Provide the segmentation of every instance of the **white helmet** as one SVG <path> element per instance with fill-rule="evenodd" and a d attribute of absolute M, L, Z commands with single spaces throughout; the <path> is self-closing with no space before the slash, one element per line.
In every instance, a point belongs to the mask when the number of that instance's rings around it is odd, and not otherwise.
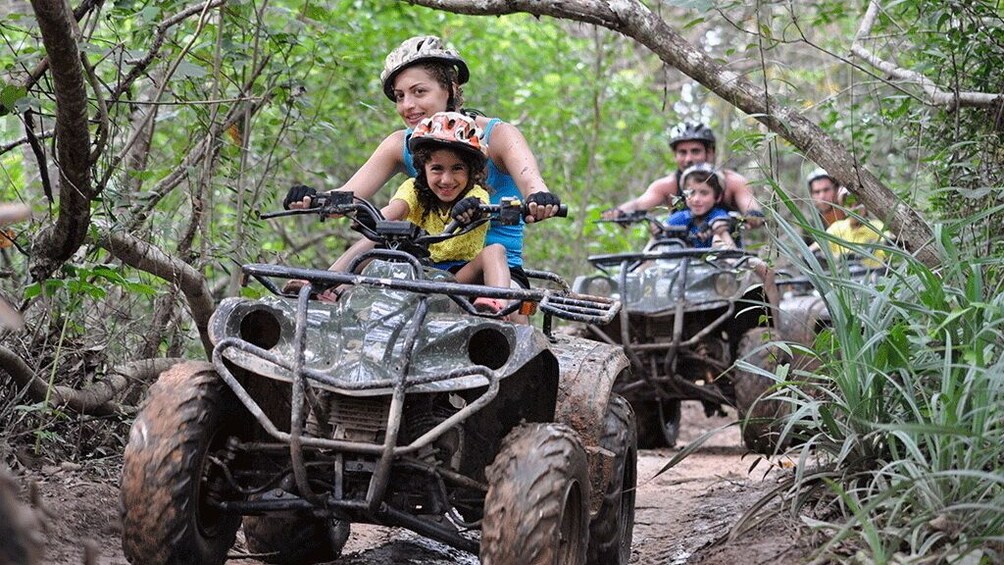
<path fill-rule="evenodd" d="M 830 179 L 836 185 L 836 180 L 832 176 L 828 174 L 826 170 L 822 168 L 816 168 L 808 175 L 806 183 L 811 189 L 811 184 L 815 181 L 824 178 Z"/>
<path fill-rule="evenodd" d="M 440 62 L 454 67 L 458 74 L 457 80 L 459 84 L 465 84 L 469 79 L 469 70 L 465 62 L 456 50 L 445 47 L 440 38 L 433 36 L 416 36 L 406 40 L 386 56 L 384 67 L 380 76 L 386 96 L 394 102 L 393 82 L 399 72 L 408 67 L 421 62 Z"/>

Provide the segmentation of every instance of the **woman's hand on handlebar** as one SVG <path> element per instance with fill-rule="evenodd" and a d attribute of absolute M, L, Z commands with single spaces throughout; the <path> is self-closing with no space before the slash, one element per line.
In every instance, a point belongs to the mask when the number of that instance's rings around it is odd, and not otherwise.
<path fill-rule="evenodd" d="M 528 223 L 539 221 L 558 215 L 561 207 L 560 197 L 550 192 L 539 191 L 529 195 L 526 200 L 526 204 L 527 214 L 524 220 Z"/>
<path fill-rule="evenodd" d="M 293 186 L 288 190 L 287 194 L 282 203 L 284 209 L 310 209 L 311 205 L 316 203 L 317 190 L 312 187 L 306 185 L 298 184 Z"/>

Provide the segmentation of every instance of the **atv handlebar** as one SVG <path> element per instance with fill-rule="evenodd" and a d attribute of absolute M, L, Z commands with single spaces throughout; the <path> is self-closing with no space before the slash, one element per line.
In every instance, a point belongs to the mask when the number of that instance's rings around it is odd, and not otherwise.
<path fill-rule="evenodd" d="M 353 228 L 372 241 L 385 245 L 389 248 L 402 248 L 407 249 L 426 248 L 430 245 L 468 233 L 490 220 L 497 220 L 503 225 L 517 225 L 529 212 L 528 205 L 513 198 L 503 198 L 499 204 L 481 204 L 478 209 L 481 217 L 465 225 L 454 220 L 447 225 L 441 234 L 429 234 L 410 221 L 386 220 L 379 209 L 369 202 L 346 191 L 333 191 L 317 194 L 312 200 L 312 206 L 308 208 L 286 210 L 259 214 L 260 219 L 267 219 L 286 216 L 310 214 L 325 218 L 331 216 L 348 216 L 355 220 Z M 567 205 L 560 205 L 556 216 L 567 217 L 568 211 Z"/>
<path fill-rule="evenodd" d="M 613 223 L 625 227 L 638 223 L 648 223 L 654 234 L 658 237 L 683 239 L 686 240 L 689 234 L 688 229 L 684 226 L 667 225 L 664 221 L 646 211 L 634 211 L 636 212 L 626 213 L 611 219 L 599 219 L 594 221 L 597 223 Z"/>

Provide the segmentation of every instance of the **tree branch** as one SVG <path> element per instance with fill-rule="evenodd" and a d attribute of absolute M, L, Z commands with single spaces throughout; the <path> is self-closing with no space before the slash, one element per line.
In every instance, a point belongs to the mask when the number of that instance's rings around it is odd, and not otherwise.
<path fill-rule="evenodd" d="M 869 4 L 868 8 L 852 44 L 851 52 L 871 65 L 893 78 L 918 85 L 927 94 L 929 104 L 953 108 L 964 107 L 978 107 L 985 108 L 999 106 L 1004 100 L 1004 95 L 997 93 L 967 92 L 951 92 L 943 90 L 930 79 L 920 73 L 900 67 L 893 63 L 883 60 L 864 47 L 861 43 L 870 33 L 880 8 L 878 2 L 873 0 Z"/>
<path fill-rule="evenodd" d="M 176 364 L 181 363 L 185 359 L 167 358 L 157 358 L 138 361 L 113 368 L 104 378 L 80 389 L 56 385 L 49 393 L 49 404 L 54 407 L 66 407 L 78 413 L 94 415 L 107 415 L 130 411 L 112 400 L 134 382 L 151 382 L 161 373 Z M 27 388 L 28 395 L 35 401 L 44 401 L 48 389 L 48 383 L 34 372 L 20 356 L 4 346 L 0 346 L 0 364 L 18 386 Z"/>
<path fill-rule="evenodd" d="M 663 62 L 676 68 L 793 144 L 810 159 L 826 169 L 852 192 L 858 195 L 865 206 L 883 220 L 921 261 L 930 266 L 936 266 L 941 260 L 933 245 L 932 231 L 920 215 L 904 203 L 866 168 L 861 165 L 848 150 L 811 121 L 796 110 L 775 104 L 768 105 L 769 93 L 736 73 L 722 66 L 687 41 L 662 19 L 637 0 L 579 0 L 572 2 L 561 0 L 400 0 L 407 3 L 468 15 L 500 15 L 523 12 L 538 16 L 549 16 L 600 25 L 634 39 L 658 55 Z"/>
<path fill-rule="evenodd" d="M 167 254 L 158 248 L 121 231 L 111 231 L 101 226 L 102 233 L 96 243 L 126 264 L 159 277 L 173 284 L 180 289 L 185 296 L 208 358 L 213 350 L 208 334 L 208 323 L 215 306 L 204 276 L 190 265 Z"/>

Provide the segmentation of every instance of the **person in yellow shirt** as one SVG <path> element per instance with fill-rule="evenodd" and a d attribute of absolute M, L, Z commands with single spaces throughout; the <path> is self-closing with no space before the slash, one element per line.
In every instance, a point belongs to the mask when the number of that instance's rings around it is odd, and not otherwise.
<path fill-rule="evenodd" d="M 417 124 L 408 143 L 412 153 L 417 176 L 404 182 L 381 212 L 386 220 L 409 220 L 431 234 L 440 234 L 453 219 L 466 225 L 477 219 L 479 205 L 489 203 L 489 192 L 480 185 L 485 179 L 486 150 L 481 141 L 480 130 L 472 118 L 456 112 L 439 112 Z M 430 245 L 430 261 L 434 267 L 452 272 L 458 282 L 509 288 L 511 280 L 505 248 L 502 244 L 484 245 L 488 224 L 483 224 L 469 233 Z M 364 239 L 353 245 L 331 266 L 331 270 L 344 270 L 352 259 L 364 251 L 374 247 L 375 243 Z M 501 301 L 482 297 L 475 300 L 475 305 L 497 312 L 503 305 Z"/>
<path fill-rule="evenodd" d="M 854 244 L 872 244 L 877 243 L 885 237 L 883 223 L 866 219 L 867 223 L 862 223 L 859 218 L 863 218 L 868 213 L 862 205 L 854 205 L 853 198 L 848 197 L 849 203 L 853 205 L 853 214 L 848 214 L 842 219 L 835 220 L 827 227 L 826 233 L 834 238 L 827 241 L 830 252 L 834 258 L 848 258 L 855 255 L 856 251 L 840 242 Z M 882 266 L 880 262 L 869 257 L 862 257 L 862 264 L 869 267 L 877 267 Z M 815 252 L 821 248 L 819 242 L 814 242 L 809 247 L 810 251 Z M 884 255 L 881 250 L 877 250 L 874 254 L 880 260 Z"/>

